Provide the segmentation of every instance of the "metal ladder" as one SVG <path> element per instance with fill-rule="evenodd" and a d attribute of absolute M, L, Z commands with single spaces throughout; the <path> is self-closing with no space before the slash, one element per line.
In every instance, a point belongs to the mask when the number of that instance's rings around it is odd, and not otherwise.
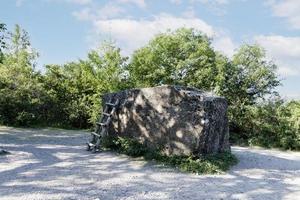
<path fill-rule="evenodd" d="M 92 140 L 89 142 L 87 142 L 87 149 L 88 151 L 92 151 L 94 153 L 98 151 L 100 151 L 101 138 L 102 138 L 107 135 L 108 127 L 108 126 L 112 119 L 113 114 L 116 112 L 117 107 L 119 103 L 119 99 L 116 99 L 115 102 L 112 102 L 112 98 L 110 101 L 105 103 L 105 107 L 103 111 L 100 119 L 96 124 L 95 131 L 91 133 L 92 137 Z"/>

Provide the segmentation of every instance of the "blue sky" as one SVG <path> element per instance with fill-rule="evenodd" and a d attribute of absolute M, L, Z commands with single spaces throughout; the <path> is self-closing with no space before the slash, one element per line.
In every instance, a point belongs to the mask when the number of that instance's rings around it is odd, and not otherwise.
<path fill-rule="evenodd" d="M 100 45 L 101 41 L 108 39 L 114 39 L 125 55 L 130 55 L 137 48 L 144 45 L 154 35 L 167 29 L 175 29 L 183 26 L 188 27 L 193 27 L 202 31 L 213 38 L 213 45 L 215 49 L 221 51 L 230 57 L 239 46 L 244 43 L 258 43 L 266 49 L 268 58 L 273 60 L 279 67 L 277 72 L 283 81 L 283 86 L 279 88 L 281 95 L 287 98 L 295 98 L 300 99 L 300 0 L 294 0 L 0 0 L 0 21 L 6 23 L 10 31 L 16 23 L 29 32 L 33 47 L 40 53 L 39 63 L 40 69 L 45 64 L 59 64 L 85 57 L 88 51 Z"/>

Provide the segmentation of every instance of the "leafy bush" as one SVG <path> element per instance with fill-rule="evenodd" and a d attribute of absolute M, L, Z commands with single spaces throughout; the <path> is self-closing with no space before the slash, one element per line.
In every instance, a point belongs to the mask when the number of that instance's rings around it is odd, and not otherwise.
<path fill-rule="evenodd" d="M 105 137 L 102 141 L 102 146 L 119 152 L 119 153 L 123 153 L 130 156 L 135 157 L 143 156 L 147 151 L 146 147 L 140 143 L 136 140 L 128 138 L 118 137 Z"/>
<path fill-rule="evenodd" d="M 281 100 L 273 100 L 254 106 L 250 106 L 246 107 L 246 114 L 242 120 L 240 120 L 244 123 L 240 125 L 243 127 L 244 136 L 240 137 L 241 134 L 232 133 L 232 141 L 236 143 L 245 143 L 251 145 L 256 145 L 270 148 L 271 147 L 275 147 L 285 149 L 296 150 L 300 150 L 300 131 L 299 127 L 300 117 L 299 113 L 300 107 L 300 103 L 293 101 L 289 103 L 285 103 Z"/>
<path fill-rule="evenodd" d="M 178 29 L 178 30 L 160 34 L 155 37 L 145 46 L 139 49 L 133 54 L 131 62 L 129 66 L 130 81 L 137 87 L 150 86 L 154 86 L 162 84 L 178 84 L 197 87 L 201 89 L 214 91 L 228 100 L 228 113 L 230 124 L 230 131 L 233 132 L 231 140 L 265 146 L 276 146 L 284 148 L 296 149 L 297 138 L 294 136 L 296 133 L 288 119 L 282 117 L 281 115 L 288 117 L 288 113 L 284 113 L 284 110 L 278 110 L 278 115 L 276 119 L 270 114 L 277 108 L 272 105 L 266 106 L 261 106 L 261 102 L 266 95 L 277 95 L 275 89 L 280 83 L 275 72 L 277 67 L 274 63 L 266 59 L 266 55 L 264 49 L 257 45 L 242 45 L 235 53 L 232 59 L 229 59 L 212 49 L 210 39 L 201 33 L 191 29 Z M 275 125 L 275 129 L 270 128 Z"/>
<path fill-rule="evenodd" d="M 22 126 L 30 125 L 42 121 L 41 114 L 41 105 L 42 107 L 41 97 L 45 94 L 40 81 L 41 75 L 34 71 L 35 61 L 37 54 L 30 46 L 27 33 L 26 31 L 22 30 L 17 25 L 14 33 L 10 34 L 10 42 L 5 45 L 6 49 L 3 52 L 3 56 L 0 65 L 0 121 L 4 124 L 8 124 Z"/>
<path fill-rule="evenodd" d="M 38 125 L 82 128 L 88 128 L 92 126 L 98 118 L 101 111 L 101 94 L 126 88 L 127 83 L 124 79 L 124 74 L 125 62 L 127 58 L 120 55 L 120 49 L 110 44 L 105 44 L 98 50 L 91 51 L 88 55 L 88 59 L 69 63 L 61 66 L 57 65 L 47 65 L 45 75 L 35 71 L 35 61 L 38 55 L 35 51 L 31 48 L 27 32 L 16 26 L 15 31 L 6 37 L 0 37 L 0 43 L 4 42 L 4 38 L 8 38 L 4 50 L 0 49 L 1 56 L 0 69 L 0 122 L 5 125 L 22 126 L 34 126 Z M 2 25 L 0 23 L 0 34 Z"/>
<path fill-rule="evenodd" d="M 125 154 L 134 157 L 142 157 L 147 160 L 153 160 L 165 165 L 177 168 L 184 172 L 190 172 L 200 174 L 210 174 L 221 173 L 229 169 L 229 168 L 237 163 L 237 158 L 232 154 L 228 152 L 219 154 L 204 156 L 201 157 L 192 155 L 190 156 L 181 156 L 175 155 L 169 156 L 162 154 L 159 149 L 150 149 L 136 140 L 131 138 L 125 137 L 105 137 L 102 142 L 102 146 L 104 149 L 108 149 L 116 151 L 119 153 Z"/>
<path fill-rule="evenodd" d="M 265 51 L 257 45 L 242 45 L 230 59 L 215 51 L 211 44 L 211 39 L 197 30 L 184 28 L 156 35 L 148 44 L 134 52 L 130 61 L 125 57 L 121 56 L 121 50 L 112 44 L 105 43 L 101 48 L 89 52 L 86 59 L 72 62 L 61 65 L 47 65 L 45 73 L 41 74 L 35 70 L 38 53 L 31 47 L 28 33 L 16 25 L 14 32 L 9 32 L 4 24 L 0 22 L 0 123 L 5 125 L 22 126 L 58 126 L 68 128 L 89 128 L 93 126 L 98 118 L 101 111 L 101 94 L 134 87 L 155 86 L 163 84 L 177 84 L 196 87 L 205 90 L 211 90 L 220 95 L 226 97 L 229 106 L 228 113 L 230 123 L 231 141 L 241 143 L 288 149 L 299 149 L 299 123 L 300 103 L 295 101 L 288 103 L 276 101 L 265 102 L 264 97 L 276 94 L 275 89 L 280 83 L 275 73 L 277 66 L 266 58 Z M 131 155 L 139 152 L 126 152 Z"/>

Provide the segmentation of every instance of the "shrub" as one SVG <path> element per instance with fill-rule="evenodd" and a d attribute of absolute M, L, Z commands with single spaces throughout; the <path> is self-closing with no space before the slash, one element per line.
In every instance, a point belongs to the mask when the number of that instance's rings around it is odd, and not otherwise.
<path fill-rule="evenodd" d="M 134 157 L 142 157 L 146 160 L 153 160 L 159 163 L 169 166 L 177 168 L 181 171 L 186 172 L 190 172 L 200 174 L 210 174 L 221 173 L 229 169 L 229 168 L 237 163 L 237 158 L 232 154 L 228 152 L 224 153 L 217 154 L 204 156 L 199 157 L 194 155 L 187 156 L 183 156 L 175 155 L 169 156 L 162 154 L 159 149 L 150 149 L 136 140 L 131 138 L 125 137 L 105 137 L 102 141 L 102 147 L 105 149 L 113 150 L 119 153 L 125 154 Z"/>
<path fill-rule="evenodd" d="M 244 128 L 239 132 L 244 132 L 244 134 L 240 134 L 234 133 L 231 134 L 231 141 L 238 144 L 244 143 L 244 144 L 261 146 L 269 148 L 273 147 L 285 149 L 296 150 L 300 150 L 300 138 L 299 125 L 300 117 L 299 113 L 300 107 L 300 102 L 294 102 L 286 103 L 281 100 L 273 100 L 254 106 L 247 106 L 245 111 L 245 115 L 241 121 L 242 122 L 240 126 Z"/>

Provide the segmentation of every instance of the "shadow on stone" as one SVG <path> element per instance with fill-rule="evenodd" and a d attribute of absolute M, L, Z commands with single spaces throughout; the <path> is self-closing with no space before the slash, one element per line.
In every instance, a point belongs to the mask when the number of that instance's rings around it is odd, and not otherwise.
<path fill-rule="evenodd" d="M 108 102 L 112 99 L 119 99 L 120 103 L 117 111 L 114 115 L 108 131 L 110 135 L 116 135 L 134 138 L 139 140 L 148 146 L 162 149 L 167 155 L 176 154 L 174 155 L 207 154 L 230 151 L 228 126 L 227 111 L 227 102 L 225 98 L 206 92 L 194 88 L 178 86 L 159 86 L 159 87 L 136 89 L 127 90 L 116 93 L 105 94 L 102 102 Z"/>

